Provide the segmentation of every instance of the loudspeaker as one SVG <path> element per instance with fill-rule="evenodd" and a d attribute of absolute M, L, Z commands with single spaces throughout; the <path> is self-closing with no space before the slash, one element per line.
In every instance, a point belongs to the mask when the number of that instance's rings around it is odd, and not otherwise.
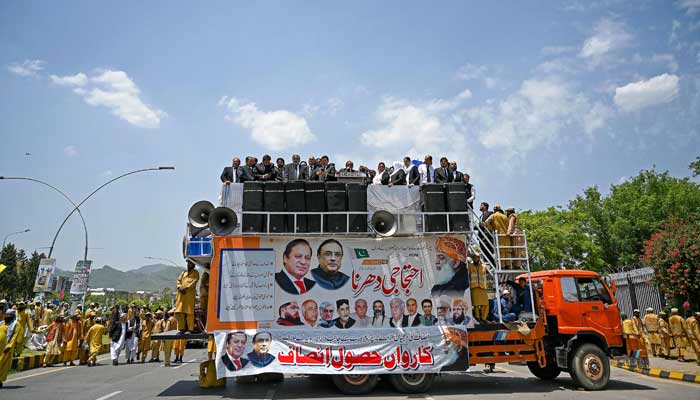
<path fill-rule="evenodd" d="M 340 212 L 347 211 L 347 207 L 346 184 L 341 182 L 327 182 L 325 183 L 327 211 L 332 212 Z M 347 214 L 339 214 L 337 215 L 326 215 L 326 227 L 325 232 L 347 232 Z"/>
<path fill-rule="evenodd" d="M 398 228 L 397 220 L 395 215 L 385 210 L 379 210 L 372 215 L 371 224 L 378 235 L 386 237 L 393 236 L 396 232 Z"/>
<path fill-rule="evenodd" d="M 466 185 L 463 183 L 456 182 L 446 184 L 447 196 L 447 209 L 451 212 L 467 212 L 467 200 Z M 465 214 L 463 215 L 449 215 L 449 231 L 469 231 L 469 216 Z"/>
<path fill-rule="evenodd" d="M 424 184 L 421 188 L 424 205 L 424 212 L 446 212 L 444 184 Z M 429 232 L 446 232 L 447 230 L 446 215 L 426 215 L 424 231 Z"/>
<path fill-rule="evenodd" d="M 285 210 L 289 212 L 302 212 L 306 211 L 304 187 L 305 181 L 288 181 L 285 185 Z M 307 215 L 296 215 L 296 232 L 302 233 L 307 231 Z M 288 215 L 286 225 L 288 232 L 294 232 L 294 215 Z"/>
<path fill-rule="evenodd" d="M 305 181 L 305 203 L 307 212 L 326 212 L 325 191 L 325 183 L 321 181 Z M 321 215 L 307 215 L 307 232 L 314 233 L 321 232 Z"/>
<path fill-rule="evenodd" d="M 209 215 L 214 208 L 214 206 L 211 202 L 204 200 L 196 202 L 192 205 L 188 212 L 188 218 L 190 225 L 196 228 L 204 228 L 208 225 Z"/>
<path fill-rule="evenodd" d="M 272 212 L 284 212 L 284 182 L 278 181 L 267 181 L 264 186 L 264 210 Z M 269 233 L 280 233 L 285 232 L 285 215 L 280 214 L 278 215 L 270 215 L 269 229 Z"/>
<path fill-rule="evenodd" d="M 348 211 L 362 212 L 365 214 L 349 214 L 349 220 L 350 221 L 349 228 L 349 232 L 367 232 L 367 186 L 362 183 L 347 183 L 346 189 L 347 193 Z"/>
<path fill-rule="evenodd" d="M 234 232 L 238 221 L 235 213 L 232 209 L 225 207 L 216 207 L 211 213 L 209 217 L 209 226 L 213 235 L 224 236 L 229 235 Z"/>
<path fill-rule="evenodd" d="M 263 195 L 264 191 L 264 182 L 248 181 L 244 183 L 242 202 L 242 207 L 243 215 L 241 227 L 242 232 L 266 232 L 266 219 L 264 214 L 254 214 L 246 215 L 245 211 L 264 211 Z"/>

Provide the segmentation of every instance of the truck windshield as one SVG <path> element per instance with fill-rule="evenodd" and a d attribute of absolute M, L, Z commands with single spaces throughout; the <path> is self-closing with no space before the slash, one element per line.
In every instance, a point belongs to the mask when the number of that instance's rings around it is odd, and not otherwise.
<path fill-rule="evenodd" d="M 580 301 L 600 301 L 606 304 L 612 304 L 609 294 L 603 285 L 598 279 L 592 278 L 578 278 L 577 281 L 579 292 Z"/>

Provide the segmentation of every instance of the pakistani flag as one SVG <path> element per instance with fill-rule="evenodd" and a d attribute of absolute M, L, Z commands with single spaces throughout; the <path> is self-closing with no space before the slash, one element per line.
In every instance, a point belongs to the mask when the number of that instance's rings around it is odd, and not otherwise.
<path fill-rule="evenodd" d="M 369 258 L 369 253 L 367 249 L 359 248 L 354 248 L 355 256 L 356 259 Z"/>

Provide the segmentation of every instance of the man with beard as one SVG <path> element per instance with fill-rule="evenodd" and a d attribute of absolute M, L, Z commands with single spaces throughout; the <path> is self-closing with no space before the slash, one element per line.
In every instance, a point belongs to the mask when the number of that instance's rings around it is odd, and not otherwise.
<path fill-rule="evenodd" d="M 494 243 L 494 239 L 492 235 L 486 230 L 484 224 L 493 212 L 489 210 L 489 204 L 486 202 L 482 202 L 480 205 L 479 210 L 481 213 L 480 218 L 480 222 L 481 228 L 478 232 L 479 242 L 481 250 L 481 253 L 485 255 L 486 259 L 490 265 L 495 267 L 495 260 L 493 255 Z"/>
<path fill-rule="evenodd" d="M 222 355 L 221 360 L 229 371 L 237 371 L 246 366 L 249 360 L 241 357 L 244 351 L 247 340 L 247 336 L 244 332 L 238 331 L 240 332 L 229 333 L 226 338 L 226 352 Z"/>
<path fill-rule="evenodd" d="M 431 290 L 431 296 L 436 297 L 443 295 L 455 297 L 461 297 L 469 286 L 469 282 L 468 271 L 466 267 L 466 247 L 463 241 L 452 237 L 439 237 L 436 242 L 435 275 L 435 284 Z"/>
<path fill-rule="evenodd" d="M 408 327 L 408 316 L 404 314 L 404 302 L 399 298 L 393 298 L 390 302 L 390 307 L 392 316 L 388 324 L 392 327 Z"/>
<path fill-rule="evenodd" d="M 317 327 L 319 323 L 318 316 L 318 306 L 316 302 L 312 299 L 308 299 L 302 303 L 302 310 L 303 321 L 307 326 L 312 327 Z"/>
<path fill-rule="evenodd" d="M 298 326 L 303 324 L 300 318 L 299 313 L 299 307 L 296 301 L 293 301 L 282 304 L 279 309 L 279 313 L 280 317 L 276 321 L 278 325 L 285 326 Z"/>
<path fill-rule="evenodd" d="M 177 288 L 175 305 L 175 316 L 177 320 L 177 329 L 182 333 L 189 333 L 194 330 L 196 290 L 196 285 L 199 279 L 199 274 L 193 262 L 188 260 L 187 263 L 187 270 L 181 273 L 177 281 Z"/>
<path fill-rule="evenodd" d="M 484 322 L 488 317 L 488 307 L 487 278 L 487 267 L 481 262 L 479 253 L 475 253 L 471 255 L 472 262 L 468 267 L 470 283 L 470 291 L 473 310 L 473 314 L 477 321 Z"/>
<path fill-rule="evenodd" d="M 371 323 L 371 327 L 385 327 L 389 326 L 385 316 L 385 311 L 383 302 L 380 300 L 375 300 L 373 303 L 373 317 Z"/>
<path fill-rule="evenodd" d="M 277 174 L 276 180 L 281 181 L 287 181 L 285 161 L 282 157 L 278 157 L 276 160 L 276 164 Z"/>
<path fill-rule="evenodd" d="M 271 333 L 267 332 L 258 332 L 252 337 L 253 347 L 253 351 L 247 354 L 248 358 L 252 365 L 258 368 L 262 368 L 265 367 L 275 360 L 275 356 L 269 354 L 271 346 L 272 338 Z"/>
<path fill-rule="evenodd" d="M 329 290 L 334 290 L 343 287 L 349 280 L 349 276 L 340 271 L 343 254 L 343 249 L 340 243 L 334 239 L 327 239 L 318 247 L 317 256 L 319 262 L 319 266 L 311 270 L 311 274 L 320 287 Z"/>
<path fill-rule="evenodd" d="M 317 283 L 312 280 L 304 277 L 309 272 L 312 253 L 311 245 L 304 239 L 294 239 L 288 243 L 283 254 L 283 269 L 275 274 L 275 280 L 278 286 L 287 293 L 294 294 L 304 294 L 313 287 Z"/>
<path fill-rule="evenodd" d="M 407 318 L 407 322 L 408 322 L 407 326 L 419 326 L 421 323 L 421 315 L 417 311 L 417 301 L 413 298 L 409 298 L 406 302 L 406 309 L 408 313 Z"/>
<path fill-rule="evenodd" d="M 367 303 L 365 299 L 360 298 L 355 301 L 355 313 L 351 314 L 351 318 L 355 319 L 355 327 L 360 328 L 365 328 L 370 326 L 370 320 L 367 314 L 368 307 Z"/>
<path fill-rule="evenodd" d="M 421 324 L 424 326 L 432 326 L 437 323 L 437 319 L 432 313 L 433 308 L 433 304 L 431 299 L 424 299 L 421 303 L 422 310 L 424 311 L 424 315 L 421 315 L 420 318 Z"/>
<path fill-rule="evenodd" d="M 510 257 L 511 259 L 511 238 L 506 235 L 508 228 L 508 218 L 503 211 L 500 205 L 496 204 L 494 207 L 494 212 L 486 220 L 483 224 L 494 236 L 498 234 L 498 238 L 500 265 L 503 268 L 509 268 L 511 264 Z"/>
<path fill-rule="evenodd" d="M 20 342 L 19 333 L 17 326 L 16 312 L 14 309 L 5 310 L 3 317 L 3 322 L 0 326 L 0 388 L 2 387 L 3 383 L 6 379 L 12 364 L 14 349 Z"/>
<path fill-rule="evenodd" d="M 440 296 L 438 300 L 437 315 L 437 320 L 436 324 L 443 325 L 449 325 L 453 323 L 451 317 L 451 299 L 447 296 Z"/>
<path fill-rule="evenodd" d="M 333 318 L 335 311 L 333 304 L 327 301 L 325 301 L 320 304 L 321 320 L 318 325 L 324 328 L 329 328 L 334 325 L 334 318 Z"/>
<path fill-rule="evenodd" d="M 341 299 L 336 301 L 336 305 L 338 313 L 338 317 L 335 321 L 334 326 L 339 329 L 346 329 L 350 328 L 355 324 L 355 320 L 350 317 L 350 307 L 348 299 Z"/>
<path fill-rule="evenodd" d="M 466 305 L 463 299 L 455 299 L 453 302 L 453 310 L 452 319 L 454 324 L 468 326 L 471 321 L 471 317 L 465 314 Z"/>

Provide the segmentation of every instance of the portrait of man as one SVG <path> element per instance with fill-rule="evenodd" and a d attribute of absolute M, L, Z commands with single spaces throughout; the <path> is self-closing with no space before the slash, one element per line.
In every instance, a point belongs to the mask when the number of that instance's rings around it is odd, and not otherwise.
<path fill-rule="evenodd" d="M 437 324 L 444 325 L 451 325 L 452 323 L 451 315 L 452 313 L 451 299 L 446 296 L 442 296 L 438 299 L 437 316 Z"/>
<path fill-rule="evenodd" d="M 240 357 L 243 355 L 247 341 L 247 335 L 243 332 L 240 331 L 236 332 L 228 333 L 226 337 L 226 352 L 222 355 L 221 360 L 229 371 L 237 371 L 245 367 L 248 362 L 248 359 Z"/>
<path fill-rule="evenodd" d="M 309 270 L 311 265 L 312 249 L 309 243 L 304 239 L 294 239 L 288 243 L 283 254 L 283 268 L 279 272 L 275 273 L 275 280 L 278 286 L 287 293 L 294 294 L 305 294 L 317 283 L 310 279 L 305 277 Z"/>
<path fill-rule="evenodd" d="M 437 322 L 437 318 L 433 314 L 433 304 L 431 299 L 423 299 L 421 303 L 421 307 L 424 313 L 420 318 L 422 326 L 434 326 Z"/>
<path fill-rule="evenodd" d="M 399 298 L 394 298 L 390 301 L 391 317 L 389 322 L 389 326 L 394 327 L 408 327 L 408 316 L 404 314 L 405 308 L 404 302 Z"/>
<path fill-rule="evenodd" d="M 340 242 L 334 239 L 328 239 L 321 243 L 317 251 L 317 256 L 319 265 L 311 271 L 312 276 L 319 286 L 328 290 L 334 290 L 343 287 L 349 280 L 349 276 L 340 271 L 343 257 L 343 249 Z"/>
<path fill-rule="evenodd" d="M 334 326 L 334 318 L 335 309 L 333 304 L 327 301 L 325 301 L 320 304 L 321 319 L 318 325 L 324 328 L 329 328 Z"/>
<path fill-rule="evenodd" d="M 453 301 L 452 316 L 452 320 L 453 324 L 458 325 L 465 325 L 465 326 L 469 325 L 471 321 L 471 317 L 465 313 L 467 307 L 463 299 L 454 299 Z"/>
<path fill-rule="evenodd" d="M 319 316 L 318 306 L 316 302 L 312 299 L 308 299 L 302 303 L 302 309 L 303 323 L 310 327 L 314 327 L 318 326 L 319 322 L 318 316 Z"/>
<path fill-rule="evenodd" d="M 276 321 L 278 325 L 285 326 L 296 326 L 303 325 L 299 313 L 299 307 L 296 301 L 293 301 L 282 304 L 279 308 L 279 317 Z"/>
<path fill-rule="evenodd" d="M 355 313 L 351 314 L 351 318 L 355 320 L 354 328 L 365 328 L 370 326 L 370 319 L 367 314 L 368 309 L 368 305 L 365 299 L 360 298 L 355 301 L 354 305 Z"/>
<path fill-rule="evenodd" d="M 463 241 L 452 237 L 439 237 L 436 242 L 434 267 L 434 285 L 431 290 L 431 296 L 436 297 L 444 295 L 455 297 L 462 297 L 469 286 L 469 275 L 466 263 L 467 255 L 466 246 Z"/>
<path fill-rule="evenodd" d="M 373 303 L 373 317 L 371 323 L 371 327 L 388 327 L 388 322 L 385 316 L 385 310 L 383 302 L 380 300 L 375 300 Z"/>
<path fill-rule="evenodd" d="M 336 301 L 338 317 L 335 321 L 334 326 L 339 329 L 347 329 L 351 327 L 355 324 L 355 320 L 350 317 L 350 307 L 349 300 L 345 299 L 340 299 Z"/>
<path fill-rule="evenodd" d="M 406 310 L 408 313 L 407 318 L 407 322 L 408 322 L 407 326 L 419 326 L 421 323 L 421 316 L 418 312 L 418 305 L 416 299 L 412 298 L 408 298 L 406 302 Z"/>
<path fill-rule="evenodd" d="M 249 360 L 251 364 L 258 368 L 262 368 L 268 365 L 275 360 L 275 356 L 269 354 L 272 342 L 272 335 L 268 332 L 258 332 L 252 337 L 253 351 L 247 354 Z"/>

